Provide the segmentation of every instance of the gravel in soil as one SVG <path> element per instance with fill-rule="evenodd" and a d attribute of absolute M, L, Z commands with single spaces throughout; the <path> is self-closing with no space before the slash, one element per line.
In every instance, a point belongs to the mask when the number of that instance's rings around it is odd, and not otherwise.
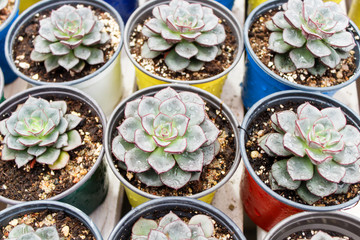
<path fill-rule="evenodd" d="M 76 128 L 81 136 L 83 144 L 74 150 L 67 152 L 71 155 L 69 162 L 65 168 L 58 170 L 51 170 L 45 165 L 36 162 L 31 169 L 31 162 L 20 168 L 16 167 L 15 161 L 0 161 L 0 195 L 7 198 L 20 201 L 28 201 L 48 199 L 65 191 L 80 181 L 91 169 L 95 163 L 99 155 L 102 148 L 102 140 L 103 128 L 98 116 L 87 104 L 77 100 L 66 98 L 65 100 L 68 106 L 68 113 L 76 114 L 84 119 L 81 122 Z M 10 112 L 0 116 L 1 120 L 10 116 Z M 49 100 L 60 100 L 59 98 L 51 97 L 43 97 Z M 1 150 L 3 145 L 1 142 L 0 148 Z M 4 138 L 1 135 L 1 140 Z"/>
<path fill-rule="evenodd" d="M 7 6 L 4 8 L 0 10 L 0 26 L 4 23 L 11 14 L 14 8 L 15 4 L 15 0 L 9 0 Z"/>
<path fill-rule="evenodd" d="M 335 240 L 355 240 L 353 239 L 343 235 L 336 232 L 325 230 L 317 229 L 319 230 L 307 230 L 301 231 L 294 233 L 287 237 L 282 240 L 311 240 L 312 237 L 317 234 L 317 232 L 321 231 L 326 233 L 333 237 L 337 237 L 337 239 Z"/>
<path fill-rule="evenodd" d="M 355 51 L 351 50 L 348 58 L 341 61 L 339 65 L 334 69 L 328 68 L 323 76 L 316 76 L 312 75 L 305 69 L 297 69 L 296 71 L 288 73 L 281 73 L 275 68 L 274 61 L 275 53 L 268 48 L 269 37 L 271 32 L 266 28 L 265 23 L 274 15 L 279 11 L 275 10 L 270 10 L 269 12 L 260 16 L 253 24 L 250 28 L 248 33 L 250 45 L 258 58 L 263 64 L 276 74 L 291 82 L 312 87 L 328 87 L 337 85 L 347 81 L 352 77 L 355 71 L 356 67 Z M 354 30 L 348 27 L 348 31 L 354 35 L 356 34 Z M 355 39 L 359 40 L 359 36 L 355 35 Z"/>
<path fill-rule="evenodd" d="M 73 71 L 68 71 L 64 68 L 60 67 L 48 73 L 47 73 L 43 62 L 35 62 L 30 59 L 30 55 L 34 47 L 33 42 L 38 33 L 40 20 L 48 17 L 52 11 L 48 10 L 38 13 L 24 25 L 20 29 L 13 45 L 13 57 L 15 65 L 19 71 L 32 79 L 37 81 L 54 82 L 65 82 L 75 80 L 86 76 L 93 73 L 103 66 L 106 62 L 110 60 L 119 46 L 121 39 L 120 28 L 116 21 L 110 14 L 99 9 L 95 9 L 91 6 L 86 6 L 79 4 L 72 6 L 80 8 L 83 7 L 88 7 L 93 10 L 95 14 L 104 25 L 103 31 L 107 32 L 111 38 L 110 42 L 98 48 L 104 52 L 104 63 L 93 65 L 86 63 L 85 67 L 80 73 L 76 73 Z"/>
<path fill-rule="evenodd" d="M 246 153 L 252 167 L 259 178 L 271 189 L 269 181 L 269 173 L 274 162 L 283 159 L 288 159 L 288 157 L 270 157 L 262 150 L 258 144 L 258 139 L 268 133 L 276 131 L 271 126 L 271 122 L 270 118 L 273 113 L 278 111 L 289 110 L 296 111 L 297 107 L 302 103 L 296 102 L 289 102 L 282 105 L 273 106 L 260 114 L 258 116 L 253 122 L 251 122 L 248 128 L 246 140 Z M 351 184 L 348 193 L 344 194 L 334 194 L 323 198 L 314 203 L 313 206 L 326 206 L 337 205 L 349 201 L 360 194 L 360 184 Z M 288 190 L 277 190 L 278 191 L 274 191 L 283 197 L 296 202 L 307 205 L 296 193 L 296 191 Z M 310 103 L 318 108 L 323 108 L 329 106 L 320 105 L 309 100 Z M 351 121 L 347 120 L 347 124 L 351 124 Z"/>
<path fill-rule="evenodd" d="M 216 124 L 220 131 L 219 140 L 221 147 L 220 153 L 217 155 L 211 163 L 203 168 L 199 181 L 193 181 L 188 183 L 183 187 L 177 190 L 165 186 L 157 187 L 148 187 L 135 177 L 137 176 L 131 172 L 127 172 L 121 169 L 114 155 L 113 158 L 114 164 L 122 176 L 130 182 L 134 186 L 142 191 L 153 195 L 162 196 L 188 196 L 202 192 L 213 187 L 221 181 L 229 172 L 234 162 L 236 153 L 235 141 L 235 137 L 230 123 L 221 112 L 221 109 L 216 109 L 206 105 L 206 110 L 210 119 Z M 119 133 L 114 132 L 112 137 L 114 137 Z"/>
<path fill-rule="evenodd" d="M 1 227 L 0 236 L 1 239 L 6 239 L 10 231 L 16 226 L 24 223 L 33 227 L 35 231 L 39 228 L 53 226 L 55 226 L 58 232 L 60 237 L 64 238 L 64 240 L 95 240 L 95 238 L 90 230 L 80 221 L 74 217 L 68 215 L 62 211 L 42 210 L 42 211 L 25 214 L 19 217 L 13 219 L 9 221 L 7 225 Z"/>
<path fill-rule="evenodd" d="M 199 80 L 209 78 L 217 75 L 229 68 L 233 62 L 237 52 L 238 47 L 236 39 L 231 30 L 229 26 L 227 25 L 226 20 L 220 20 L 220 23 L 224 24 L 226 34 L 226 38 L 224 42 L 220 46 L 221 54 L 217 56 L 214 60 L 210 62 L 206 62 L 204 66 L 201 70 L 197 72 L 193 72 L 185 69 L 184 71 L 176 72 L 171 70 L 166 66 L 164 57 L 169 52 L 166 52 L 153 59 L 146 59 L 141 57 L 141 49 L 147 38 L 141 33 L 143 24 L 138 24 L 133 31 L 131 35 L 129 44 L 130 48 L 130 52 L 135 60 L 147 71 L 153 74 L 166 78 L 174 80 L 180 80 L 184 81 Z"/>

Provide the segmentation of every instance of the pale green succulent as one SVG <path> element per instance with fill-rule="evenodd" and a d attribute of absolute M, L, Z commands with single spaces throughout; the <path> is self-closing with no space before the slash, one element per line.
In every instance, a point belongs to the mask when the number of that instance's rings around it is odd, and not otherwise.
<path fill-rule="evenodd" d="M 314 236 L 312 236 L 311 240 L 347 240 L 348 238 L 333 237 L 326 233 L 322 231 L 318 231 Z"/>
<path fill-rule="evenodd" d="M 177 92 L 169 87 L 158 92 L 152 97 L 145 96 L 127 103 L 125 110 L 125 119 L 118 128 L 119 135 L 114 138 L 112 144 L 112 151 L 114 155 L 121 163 L 126 165 L 127 171 L 137 173 L 139 180 L 148 186 L 161 186 L 164 184 L 169 187 L 176 189 L 183 187 L 188 181 L 198 180 L 202 171 L 204 166 L 210 164 L 220 150 L 220 144 L 217 139 L 220 132 L 216 126 L 207 116 L 205 108 L 205 103 L 200 96 L 194 93 L 185 91 Z"/>
<path fill-rule="evenodd" d="M 180 219 L 177 215 L 170 211 L 168 214 L 161 218 L 158 225 L 155 220 L 147 219 L 141 217 L 132 227 L 132 233 L 131 240 L 168 240 L 189 239 L 204 240 L 208 239 L 215 240 L 214 233 L 214 224 L 211 218 L 205 215 L 201 214 L 196 215 L 191 218 L 188 223 L 186 223 Z"/>
<path fill-rule="evenodd" d="M 325 3 L 321 0 L 290 0 L 282 6 L 285 11 L 280 11 L 275 14 L 270 21 L 266 22 L 266 27 L 272 32 L 269 39 L 269 49 L 273 50 L 276 54 L 274 60 L 275 65 L 278 70 L 285 73 L 294 71 L 301 68 L 308 69 L 314 75 L 320 75 L 324 74 L 327 68 L 334 68 L 340 63 L 341 59 L 345 59 L 349 56 L 349 52 L 355 45 L 354 37 L 351 33 L 345 30 L 349 23 L 349 19 L 338 4 L 330 1 Z"/>
<path fill-rule="evenodd" d="M 68 162 L 70 157 L 68 151 L 75 149 L 82 144 L 81 136 L 75 128 L 83 119 L 73 114 L 65 114 L 67 110 L 67 105 L 65 101 L 54 101 L 50 102 L 40 98 L 35 98 L 30 96 L 27 101 L 16 110 L 9 118 L 5 119 L 0 122 L 0 131 L 4 138 L 1 159 L 5 161 L 14 160 L 19 168 L 34 159 L 41 164 L 47 164 L 52 169 L 59 169 L 65 167 Z"/>
<path fill-rule="evenodd" d="M 0 0 L 0 10 L 4 9 L 7 5 L 8 4 L 8 0 Z"/>
<path fill-rule="evenodd" d="M 272 165 L 270 177 L 271 186 L 273 190 L 278 190 L 284 188 L 297 191 L 298 195 L 307 203 L 311 204 L 323 197 L 336 193 L 346 193 L 350 185 L 356 183 L 360 182 L 360 152 L 359 148 L 360 144 L 360 132 L 356 127 L 346 124 L 347 120 L 344 114 L 340 108 L 330 107 L 320 110 L 307 102 L 297 107 L 297 113 L 287 110 L 274 113 L 271 117 L 272 127 L 278 132 L 266 134 L 259 139 L 259 146 L 270 156 L 290 157 L 289 159 L 279 160 Z"/>
<path fill-rule="evenodd" d="M 39 228 L 35 231 L 30 225 L 22 224 L 13 228 L 9 234 L 8 239 L 11 240 L 63 240 L 63 238 L 60 238 L 55 226 L 54 226 Z"/>
<path fill-rule="evenodd" d="M 40 23 L 39 35 L 34 38 L 34 48 L 30 56 L 33 61 L 44 62 L 47 73 L 60 66 L 64 68 L 68 71 L 71 70 L 80 73 L 85 66 L 85 62 L 91 65 L 99 64 L 104 62 L 104 56 L 103 51 L 98 47 L 110 41 L 110 37 L 106 32 L 102 32 L 103 25 L 89 8 L 84 7 L 80 8 L 76 8 L 68 5 L 65 5 L 52 12 L 50 17 L 41 20 Z"/>
<path fill-rule="evenodd" d="M 165 52 L 169 52 L 165 58 L 165 62 L 169 69 L 176 71 L 187 69 L 191 71 L 199 71 L 203 66 L 205 62 L 209 62 L 215 59 L 218 54 L 220 44 L 223 43 L 226 37 L 224 26 L 219 23 L 219 18 L 214 15 L 213 10 L 200 4 L 196 3 L 191 4 L 183 0 L 173 0 L 167 5 L 161 5 L 154 8 L 152 12 L 155 17 L 146 22 L 142 32 L 148 39 L 143 46 L 141 54 L 143 58 L 154 58 Z"/>

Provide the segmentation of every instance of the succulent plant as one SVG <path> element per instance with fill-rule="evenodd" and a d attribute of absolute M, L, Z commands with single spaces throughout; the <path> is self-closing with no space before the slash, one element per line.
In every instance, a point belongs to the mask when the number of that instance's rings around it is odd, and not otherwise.
<path fill-rule="evenodd" d="M 203 166 L 210 164 L 220 150 L 220 144 L 217 139 L 220 132 L 216 126 L 207 116 L 204 101 L 195 93 L 184 91 L 178 93 L 173 89 L 169 87 L 156 93 L 153 97 L 145 96 L 127 103 L 124 112 L 125 118 L 118 128 L 119 135 L 114 138 L 112 144 L 112 151 L 114 155 L 120 162 L 125 164 L 127 172 L 135 172 L 140 181 L 149 186 L 161 186 L 164 184 L 169 187 L 176 189 L 183 187 L 187 182 L 199 179 Z"/>
<path fill-rule="evenodd" d="M 8 0 L 0 0 L 0 10 L 4 9 L 7 5 L 8 4 Z"/>
<path fill-rule="evenodd" d="M 65 167 L 68 162 L 70 157 L 68 151 L 76 148 L 81 145 L 82 140 L 80 134 L 74 129 L 83 119 L 73 114 L 65 114 L 67 110 L 67 105 L 65 101 L 54 101 L 50 102 L 40 98 L 35 98 L 30 96 L 27 101 L 16 110 L 9 118 L 5 119 L 0 122 L 0 133 L 4 136 L 2 153 L 0 158 L 5 161 L 14 160 L 19 168 L 23 166 L 34 159 L 39 163 L 49 165 L 50 168 L 55 170 Z"/>
<path fill-rule="evenodd" d="M 81 72 L 85 65 L 85 61 L 91 65 L 99 64 L 104 62 L 104 55 L 102 50 L 97 47 L 108 42 L 110 37 L 107 33 L 102 31 L 103 25 L 93 13 L 90 9 L 85 7 L 77 8 L 67 5 L 65 5 L 52 12 L 50 17 L 40 20 L 40 26 L 39 33 L 34 40 L 34 48 L 31 54 L 31 60 L 44 63 L 47 73 L 60 66 L 69 71 Z"/>
<path fill-rule="evenodd" d="M 349 238 L 347 238 L 333 237 L 326 233 L 322 231 L 318 231 L 311 239 L 312 240 L 345 240 Z"/>
<path fill-rule="evenodd" d="M 289 159 L 278 160 L 272 165 L 270 177 L 271 188 L 275 190 L 286 188 L 292 190 L 296 190 L 298 195 L 305 201 L 310 204 L 315 202 L 322 197 L 336 193 L 347 193 L 350 184 L 360 182 L 360 153 L 359 149 L 360 139 L 360 133 L 358 129 L 351 125 L 347 125 L 346 117 L 340 108 L 330 107 L 320 110 L 307 102 L 297 107 L 297 113 L 290 110 L 281 111 L 275 113 L 271 116 L 272 126 L 277 132 L 264 135 L 259 140 L 259 145 L 269 156 L 290 157 Z"/>
<path fill-rule="evenodd" d="M 333 69 L 340 63 L 341 59 L 345 59 L 349 56 L 349 52 L 355 45 L 354 38 L 351 33 L 345 30 L 349 23 L 349 20 L 339 5 L 333 2 L 324 2 L 321 0 L 290 0 L 282 6 L 285 11 L 280 11 L 275 14 L 272 19 L 265 23 L 266 27 L 272 32 L 269 38 L 269 48 L 275 52 L 274 63 L 277 69 L 281 72 L 285 73 L 294 71 L 301 68 L 308 69 L 311 74 L 316 75 L 323 75 L 328 67 Z"/>
<path fill-rule="evenodd" d="M 165 62 L 169 69 L 176 71 L 187 69 L 191 71 L 199 71 L 203 66 L 205 62 L 209 62 L 215 59 L 219 51 L 219 45 L 225 40 L 226 36 L 224 26 L 219 23 L 219 18 L 214 15 L 213 10 L 200 4 L 191 4 L 183 0 L 173 0 L 167 5 L 161 5 L 154 8 L 152 12 L 154 17 L 145 23 L 142 32 L 148 39 L 143 46 L 141 54 L 143 58 L 154 58 L 165 52 Z"/>
<path fill-rule="evenodd" d="M 35 231 L 30 225 L 22 224 L 13 228 L 9 234 L 8 238 L 11 240 L 59 240 L 63 238 L 60 238 L 55 226 L 54 226 L 39 228 Z"/>
<path fill-rule="evenodd" d="M 205 239 L 216 239 L 214 236 L 214 224 L 211 218 L 205 215 L 201 214 L 196 215 L 191 218 L 188 223 L 186 223 L 180 219 L 177 215 L 170 211 L 168 214 L 161 218 L 158 224 L 155 220 L 147 219 L 141 217 L 133 226 L 131 239 L 155 240 L 155 239 L 159 240 L 192 239 Z"/>

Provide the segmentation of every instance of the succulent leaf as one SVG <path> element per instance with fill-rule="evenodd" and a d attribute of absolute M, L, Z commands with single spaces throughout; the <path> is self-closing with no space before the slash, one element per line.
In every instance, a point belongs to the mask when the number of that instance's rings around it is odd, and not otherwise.
<path fill-rule="evenodd" d="M 290 176 L 293 181 L 302 180 L 306 180 L 304 181 L 311 179 L 313 176 L 314 171 L 314 167 L 310 160 L 307 158 L 295 157 L 291 157 L 287 162 L 287 170 Z"/>
<path fill-rule="evenodd" d="M 214 225 L 209 217 L 205 215 L 200 214 L 194 216 L 190 219 L 189 224 L 193 225 L 198 224 L 200 224 L 205 236 L 206 237 L 208 238 L 212 236 L 214 232 Z"/>
<path fill-rule="evenodd" d="M 283 34 L 279 32 L 272 32 L 269 38 L 269 44 L 268 48 L 274 51 L 275 52 L 282 54 L 287 52 L 294 47 L 286 43 L 285 42 L 283 38 Z"/>
<path fill-rule="evenodd" d="M 159 187 L 163 185 L 163 184 L 161 181 L 159 176 L 154 170 L 150 169 L 150 170 L 145 172 L 139 173 L 136 174 L 136 175 L 140 181 L 146 185 L 146 186 L 151 187 Z"/>
<path fill-rule="evenodd" d="M 126 152 L 125 155 L 125 163 L 127 167 L 127 170 L 130 171 L 138 173 L 148 171 L 151 167 L 147 161 L 147 160 L 150 155 L 150 153 L 142 151 L 141 149 L 137 148 L 132 148 L 132 149 Z"/>
<path fill-rule="evenodd" d="M 292 72 L 296 70 L 296 68 L 294 64 L 287 55 L 283 54 L 276 54 L 274 58 L 274 63 L 277 69 L 282 72 L 285 73 Z"/>
<path fill-rule="evenodd" d="M 311 205 L 312 204 L 316 202 L 320 199 L 320 197 L 315 195 L 310 192 L 306 186 L 302 184 L 296 191 L 300 198 L 304 200 L 307 203 Z"/>
<path fill-rule="evenodd" d="M 189 66 L 190 60 L 179 55 L 175 50 L 171 50 L 169 54 L 166 56 L 165 61 L 166 64 L 171 70 L 176 71 L 180 71 Z"/>
<path fill-rule="evenodd" d="M 181 170 L 176 164 L 173 168 L 168 171 L 164 173 L 160 174 L 160 178 L 163 183 L 164 184 L 169 187 L 175 189 L 179 189 L 185 185 L 189 181 L 191 177 L 191 174 L 192 173 Z"/>
<path fill-rule="evenodd" d="M 173 168 L 175 164 L 175 160 L 172 154 L 170 154 L 164 151 L 165 150 L 161 148 L 157 148 L 156 150 L 151 153 L 148 159 L 148 162 L 153 169 L 154 169 L 157 174 L 160 174 L 168 171 L 172 168 Z"/>
<path fill-rule="evenodd" d="M 337 189 L 337 184 L 332 182 L 328 181 L 322 177 L 315 171 L 313 178 L 306 182 L 306 186 L 309 191 L 313 194 L 320 197 L 324 197 L 333 194 Z"/>
<path fill-rule="evenodd" d="M 288 189 L 293 190 L 297 189 L 300 186 L 301 182 L 301 181 L 293 181 L 287 170 L 287 160 L 281 160 L 276 162 L 272 165 L 272 167 L 271 171 L 272 175 L 278 184 L 279 185 Z"/>
<path fill-rule="evenodd" d="M 346 171 L 344 167 L 340 165 L 333 161 L 329 161 L 331 162 L 325 162 L 317 166 L 318 173 L 325 179 L 331 182 L 339 183 L 344 176 Z"/>
<path fill-rule="evenodd" d="M 149 219 L 146 219 L 141 217 L 133 226 L 132 229 L 132 233 L 136 235 L 143 235 L 147 236 L 150 232 L 152 230 L 157 228 L 158 227 L 157 223 L 153 220 Z"/>

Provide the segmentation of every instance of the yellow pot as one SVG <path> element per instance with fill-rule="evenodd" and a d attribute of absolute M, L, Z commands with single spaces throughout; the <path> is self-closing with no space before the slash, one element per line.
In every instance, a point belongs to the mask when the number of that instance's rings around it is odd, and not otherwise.
<path fill-rule="evenodd" d="M 20 13 L 27 9 L 29 7 L 37 2 L 41 1 L 39 0 L 20 0 L 19 9 L 19 11 Z"/>
<path fill-rule="evenodd" d="M 111 147 L 114 136 L 114 133 L 118 132 L 117 128 L 119 124 L 124 118 L 126 104 L 131 101 L 138 99 L 144 96 L 152 96 L 164 88 L 170 86 L 176 91 L 187 91 L 196 93 L 205 101 L 210 108 L 221 109 L 223 115 L 229 122 L 234 135 L 235 151 L 233 162 L 226 176 L 214 186 L 201 192 L 186 197 L 200 200 L 210 204 L 217 189 L 224 185 L 232 176 L 235 172 L 240 162 L 240 151 L 239 132 L 238 130 L 240 126 L 235 116 L 231 111 L 229 107 L 218 98 L 204 90 L 183 84 L 166 84 L 164 85 L 159 85 L 140 90 L 134 93 L 128 98 L 122 101 L 114 111 L 109 120 L 108 123 L 105 134 L 105 144 L 106 158 L 109 165 L 116 176 L 121 182 L 125 189 L 128 198 L 131 205 L 135 207 L 151 199 L 160 198 L 160 196 L 154 195 L 141 190 L 129 182 L 127 178 L 122 175 L 114 164 L 118 160 L 113 156 Z"/>
<path fill-rule="evenodd" d="M 360 17 L 359 13 L 360 9 L 360 1 L 358 0 L 353 0 L 349 11 L 349 16 L 352 21 L 354 21 L 356 25 L 360 28 Z"/>
<path fill-rule="evenodd" d="M 234 61 L 231 66 L 221 73 L 213 77 L 201 80 L 193 80 L 183 81 L 170 79 L 155 75 L 146 70 L 135 60 L 130 52 L 130 38 L 133 30 L 139 23 L 143 23 L 143 21 L 152 15 L 152 9 L 159 5 L 168 4 L 171 0 L 153 0 L 138 8 L 130 17 L 125 27 L 124 36 L 124 43 L 125 51 L 135 67 L 136 78 L 139 89 L 161 84 L 167 84 L 171 83 L 180 84 L 185 84 L 201 88 L 213 94 L 218 97 L 220 97 L 222 90 L 224 84 L 228 74 L 238 62 L 240 59 L 244 48 L 243 45 L 243 32 L 237 20 L 231 11 L 222 5 L 215 1 L 187 0 L 192 3 L 201 3 L 202 5 L 213 9 L 215 15 L 221 18 L 225 19 L 233 34 L 237 41 L 238 47 L 234 57 Z"/>

